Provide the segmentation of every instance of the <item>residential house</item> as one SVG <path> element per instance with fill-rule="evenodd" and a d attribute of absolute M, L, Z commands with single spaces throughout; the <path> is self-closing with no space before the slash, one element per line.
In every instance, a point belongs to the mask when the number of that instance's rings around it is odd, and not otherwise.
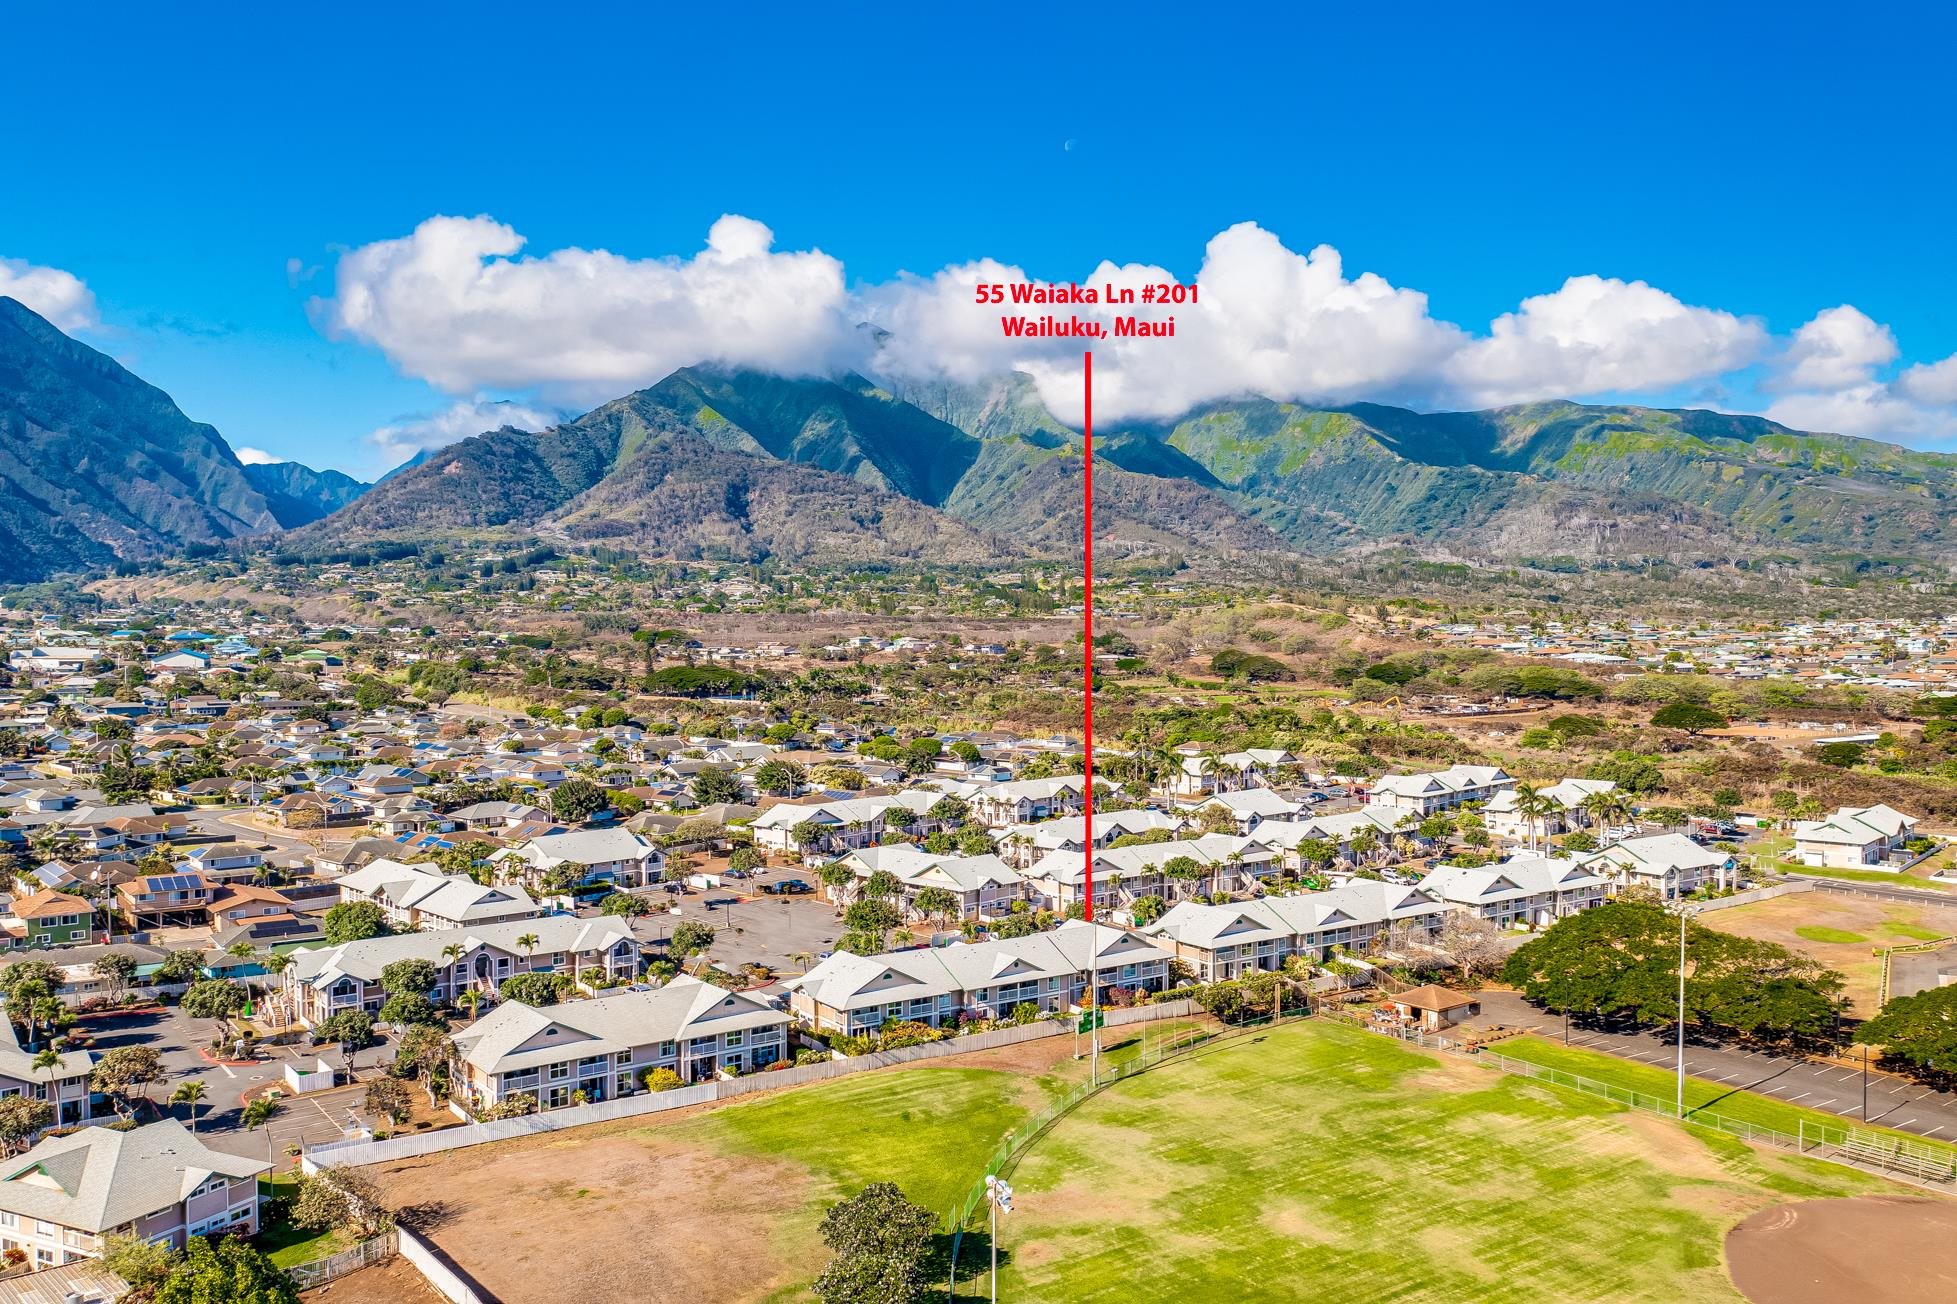
<path fill-rule="evenodd" d="M 1096 911 L 1127 907 L 1140 896 L 1155 895 L 1171 901 L 1190 892 L 1249 892 L 1278 871 L 1278 855 L 1257 840 L 1224 834 L 1208 834 L 1183 840 L 1105 848 L 1095 853 L 1093 863 L 1093 900 Z M 1061 913 L 1085 899 L 1086 861 L 1080 853 L 1056 851 L 1042 858 L 1024 874 L 1030 891 L 1047 908 Z M 1174 879 L 1163 868 L 1180 857 L 1194 861 L 1202 872 L 1194 879 Z"/>
<path fill-rule="evenodd" d="M 1499 792 L 1514 785 L 1514 779 L 1497 766 L 1456 765 L 1441 771 L 1384 776 L 1374 782 L 1369 793 L 1369 804 L 1389 809 L 1408 811 L 1424 816 L 1472 802 L 1491 800 Z"/>
<path fill-rule="evenodd" d="M 1438 935 L 1450 907 L 1417 888 L 1366 879 L 1354 879 L 1329 891 L 1272 896 L 1249 902 L 1214 906 L 1182 901 L 1141 931 L 1188 965 L 1201 982 L 1234 979 L 1259 970 L 1275 971 L 1294 955 L 1323 961 L 1335 947 L 1352 952 L 1369 946 L 1382 935 L 1399 928 L 1430 937 Z"/>
<path fill-rule="evenodd" d="M 532 1095 L 543 1110 L 637 1094 L 649 1069 L 669 1069 L 688 1082 L 760 1069 L 786 1058 L 789 1015 L 762 1000 L 682 975 L 659 989 L 613 991 L 540 1009 L 516 1001 L 504 1004 L 455 1035 L 458 1061 L 456 1095 L 475 1111 L 492 1107 L 517 1094 Z"/>
<path fill-rule="evenodd" d="M 627 889 L 647 886 L 659 882 L 664 872 L 665 852 L 657 845 L 622 827 L 551 833 L 532 838 L 501 853 L 493 860 L 504 874 L 514 874 L 535 885 L 551 879 L 568 879 L 570 886 L 604 884 Z"/>
<path fill-rule="evenodd" d="M 853 870 L 861 880 L 881 870 L 893 874 L 899 882 L 901 906 L 914 917 L 920 915 L 915 903 L 919 893 L 934 887 L 950 892 L 957 902 L 954 919 L 997 919 L 1011 912 L 1012 903 L 1026 899 L 1025 880 L 996 855 L 963 856 L 930 854 L 915 844 L 899 843 L 851 851 L 839 862 Z"/>
<path fill-rule="evenodd" d="M 0 1096 L 22 1095 L 50 1103 L 55 1111 L 52 1127 L 64 1127 L 83 1123 L 96 1116 L 99 1097 L 92 1089 L 89 1080 L 98 1057 L 91 1051 L 72 1049 L 60 1052 L 60 1062 L 44 1067 L 36 1065 L 37 1054 L 22 1047 L 13 1020 L 0 1008 Z"/>
<path fill-rule="evenodd" d="M 1297 765 L 1297 757 L 1282 749 L 1253 749 L 1213 756 L 1199 744 L 1189 743 L 1177 747 L 1175 768 L 1162 788 L 1163 794 L 1180 803 L 1198 802 L 1212 794 L 1240 791 L 1256 786 L 1268 786 L 1278 767 Z"/>
<path fill-rule="evenodd" d="M 124 1131 L 95 1125 L 64 1136 L 48 1138 L 0 1166 L 0 1250 L 22 1249 L 36 1267 L 49 1267 L 100 1254 L 107 1236 L 121 1233 L 181 1249 L 188 1237 L 222 1234 L 254 1235 L 259 1228 L 259 1177 L 273 1165 L 206 1147 L 173 1118 Z"/>
<path fill-rule="evenodd" d="M 1221 809 L 1230 815 L 1239 834 L 1249 835 L 1265 820 L 1286 820 L 1294 818 L 1304 809 L 1304 804 L 1286 798 L 1270 788 L 1250 787 L 1214 794 L 1197 806 L 1198 813 Z"/>
<path fill-rule="evenodd" d="M 1576 778 L 1566 778 L 1556 784 L 1539 789 L 1538 793 L 1552 809 L 1531 819 L 1524 817 L 1516 806 L 1521 797 L 1514 787 L 1504 788 L 1489 799 L 1481 813 L 1488 831 L 1493 836 L 1514 841 L 1545 839 L 1583 826 L 1591 822 L 1584 812 L 1584 803 L 1595 796 L 1615 791 L 1617 785 L 1611 781 Z"/>
<path fill-rule="evenodd" d="M 358 1009 L 376 1014 L 387 998 L 379 979 L 387 964 L 404 959 L 425 959 L 436 965 L 437 982 L 430 996 L 437 1001 L 451 1001 L 468 989 L 494 996 L 504 981 L 520 972 L 576 973 L 596 968 L 611 980 L 636 977 L 642 950 L 627 924 L 613 917 L 586 919 L 563 915 L 507 921 L 487 925 L 396 934 L 328 947 L 295 950 L 284 974 L 283 1013 L 311 1028 L 341 1010 Z"/>
<path fill-rule="evenodd" d="M 1604 903 L 1608 878 L 1593 867 L 1580 866 L 1575 860 L 1542 856 L 1518 856 L 1500 864 L 1479 867 L 1439 866 L 1422 879 L 1419 887 L 1433 897 L 1503 928 L 1518 926 L 1538 927 Z"/>
<path fill-rule="evenodd" d="M 1086 845 L 1086 818 L 1084 814 L 1053 819 L 1038 823 L 1008 826 L 997 835 L 1000 857 L 1015 868 L 1026 869 L 1046 855 L 1057 851 L 1084 852 Z M 1183 831 L 1189 823 L 1185 817 L 1148 808 L 1136 808 L 1110 811 L 1096 811 L 1093 816 L 1094 844 L 1098 850 L 1122 837 L 1157 832 L 1173 834 Z"/>
<path fill-rule="evenodd" d="M 6 915 L 0 918 L 0 930 L 8 946 L 16 948 L 46 948 L 88 941 L 94 925 L 94 905 L 83 897 L 63 892 L 45 889 L 14 899 Z"/>
<path fill-rule="evenodd" d="M 1843 868 L 1882 867 L 1891 862 L 1897 869 L 1910 858 L 1906 848 L 1918 820 L 1884 804 L 1860 808 L 1842 807 L 1821 821 L 1797 822 L 1794 827 L 1794 859 L 1808 866 Z"/>
<path fill-rule="evenodd" d="M 214 884 L 201 873 L 174 873 L 140 876 L 116 885 L 116 907 L 132 928 L 138 930 L 160 926 L 194 926 L 206 923 L 208 907 L 216 890 Z"/>
<path fill-rule="evenodd" d="M 1099 1001 L 1108 1001 L 1115 990 L 1160 992 L 1169 984 L 1168 954 L 1136 933 L 1075 919 L 1052 930 L 1022 937 L 862 956 L 838 951 L 806 974 L 783 982 L 795 1018 L 811 1027 L 852 1035 L 872 1034 L 886 1022 L 921 1022 L 937 1028 L 966 1020 L 1004 1018 L 1022 1004 L 1032 1004 L 1044 1013 L 1060 1013 L 1086 1004 L 1090 983 L 1095 983 Z"/>
<path fill-rule="evenodd" d="M 1580 858 L 1579 865 L 1607 877 L 1620 889 L 1635 885 L 1652 889 L 1662 900 L 1686 896 L 1712 881 L 1723 887 L 1732 861 L 1726 853 L 1709 849 L 1681 834 L 1667 833 L 1627 839 Z"/>
<path fill-rule="evenodd" d="M 1080 813 L 1083 807 L 1084 777 L 1077 775 L 1037 779 L 1024 779 L 979 787 L 968 800 L 975 820 L 990 830 Z"/>
<path fill-rule="evenodd" d="M 334 880 L 342 902 L 362 900 L 378 904 L 391 922 L 403 928 L 450 929 L 536 918 L 544 911 L 520 886 L 483 886 L 465 875 L 444 875 L 429 868 L 381 858 Z"/>

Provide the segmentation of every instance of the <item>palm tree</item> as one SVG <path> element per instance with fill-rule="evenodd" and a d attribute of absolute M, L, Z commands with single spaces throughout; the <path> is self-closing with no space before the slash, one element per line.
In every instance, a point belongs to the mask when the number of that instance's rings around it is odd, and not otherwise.
<path fill-rule="evenodd" d="M 480 990 L 472 988 L 461 991 L 456 999 L 458 1004 L 466 1007 L 471 1023 L 476 1019 L 479 1006 L 483 995 Z"/>
<path fill-rule="evenodd" d="M 1528 850 L 1533 854 L 1537 848 L 1537 824 L 1559 808 L 1554 799 L 1547 797 L 1537 785 L 1526 782 L 1516 784 L 1514 807 L 1518 815 L 1522 816 L 1526 822 L 1528 838 Z"/>
<path fill-rule="evenodd" d="M 276 1096 L 268 1095 L 251 1101 L 243 1110 L 242 1121 L 248 1131 L 258 1129 L 267 1123 L 283 1108 Z"/>
<path fill-rule="evenodd" d="M 208 1090 L 204 1081 L 192 1079 L 181 1083 L 173 1092 L 169 1101 L 174 1104 L 180 1103 L 188 1106 L 191 1129 L 195 1134 L 197 1124 L 196 1105 L 203 1099 Z"/>
<path fill-rule="evenodd" d="M 527 962 L 532 960 L 534 951 L 540 940 L 537 934 L 527 933 L 516 938 L 516 944 L 524 950 Z"/>
<path fill-rule="evenodd" d="M 65 1060 L 56 1049 L 51 1046 L 38 1051 L 32 1062 L 35 1071 L 51 1070 L 65 1066 Z"/>
<path fill-rule="evenodd" d="M 798 966 L 805 975 L 813 964 L 813 955 L 805 951 L 800 951 L 790 954 L 787 958 Z"/>

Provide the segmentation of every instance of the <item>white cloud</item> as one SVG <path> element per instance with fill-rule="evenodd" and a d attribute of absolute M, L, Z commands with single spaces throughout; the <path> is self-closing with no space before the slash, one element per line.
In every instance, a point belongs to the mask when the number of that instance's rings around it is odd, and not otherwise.
<path fill-rule="evenodd" d="M 560 414 L 541 406 L 505 400 L 495 401 L 480 398 L 456 403 L 440 412 L 410 416 L 376 429 L 367 436 L 383 469 L 393 468 L 420 451 L 444 447 L 470 437 L 507 426 L 530 432 L 540 431 L 557 422 Z"/>
<path fill-rule="evenodd" d="M 487 391 L 537 394 L 548 407 L 588 406 L 653 382 L 684 364 L 719 363 L 797 375 L 855 367 L 895 379 L 976 379 L 1014 369 L 1029 373 L 1058 417 L 1079 420 L 1081 339 L 1010 339 L 1000 331 L 1001 315 L 1176 318 L 1175 340 L 1094 339 L 1097 416 L 1113 420 L 1175 416 L 1201 403 L 1252 393 L 1304 402 L 1397 401 L 1419 406 L 1483 406 L 1557 397 L 1673 396 L 1689 386 L 1703 388 L 1763 359 L 1773 416 L 1797 425 L 1894 437 L 1945 438 L 1957 422 L 1957 357 L 1880 379 L 1898 353 L 1892 332 L 1848 304 L 1822 311 L 1772 355 L 1774 342 L 1759 319 L 1690 303 L 1645 282 L 1578 274 L 1475 331 L 1433 316 L 1426 294 L 1369 272 L 1348 273 L 1339 251 L 1324 244 L 1301 254 L 1255 223 L 1238 223 L 1209 240 L 1196 280 L 1200 303 L 1150 307 L 978 305 L 973 290 L 981 283 L 1027 284 L 1023 268 L 987 257 L 849 289 L 840 262 L 818 251 L 777 251 L 767 226 L 730 214 L 713 224 L 705 249 L 690 257 L 636 258 L 577 247 L 526 258 L 523 236 L 490 218 L 431 217 L 407 236 L 349 250 L 337 260 L 333 294 L 310 304 L 322 330 L 378 348 L 401 370 L 458 397 Z M 392 457 L 456 440 L 508 419 L 469 399 L 448 412 L 382 428 L 370 438 Z M 1157 265 L 1104 263 L 1086 271 L 1082 284 L 1136 288 L 1175 279 Z M 540 408 L 527 424 L 554 419 Z"/>
<path fill-rule="evenodd" d="M 0 296 L 12 297 L 67 333 L 100 325 L 94 294 L 82 280 L 63 270 L 31 264 L 23 260 L 0 257 Z"/>
<path fill-rule="evenodd" d="M 1525 299 L 1518 310 L 1495 319 L 1488 337 L 1475 340 L 1450 359 L 1445 370 L 1465 399 L 1480 406 L 1558 397 L 1659 390 L 1745 366 L 1755 360 L 1767 345 L 1767 331 L 1759 321 L 1712 309 L 1691 306 L 1646 283 L 1586 275 L 1569 278 L 1558 291 Z"/>
<path fill-rule="evenodd" d="M 1894 360 L 1899 352 L 1892 332 L 1849 304 L 1824 310 L 1798 329 L 1780 361 L 1774 387 L 1785 390 L 1827 392 L 1866 386 L 1873 381 L 1876 369 Z"/>
<path fill-rule="evenodd" d="M 402 371 L 450 392 L 533 389 L 571 403 L 602 401 L 655 381 L 681 366 L 711 361 L 807 375 L 837 366 L 850 346 L 842 265 L 820 251 L 772 253 L 773 232 L 758 222 L 728 214 L 713 224 L 706 248 L 691 258 L 631 259 L 600 250 L 563 249 L 539 258 L 517 256 L 525 238 L 490 218 L 433 217 L 408 236 L 356 248 L 339 258 L 334 295 L 311 301 L 316 320 L 327 333 L 376 346 Z"/>
<path fill-rule="evenodd" d="M 1896 388 L 1907 397 L 1921 403 L 1957 406 L 1957 354 L 1935 363 L 1919 364 L 1909 368 L 1897 379 Z"/>
<path fill-rule="evenodd" d="M 1945 442 L 1957 437 L 1957 356 L 1908 368 L 1890 382 L 1879 379 L 1878 372 L 1897 358 L 1899 350 L 1892 331 L 1851 305 L 1844 304 L 1822 311 L 1796 331 L 1776 363 L 1766 387 L 1780 394 L 1765 411 L 1765 416 L 1795 428 L 1922 444 Z"/>
<path fill-rule="evenodd" d="M 1862 436 L 1893 442 L 1921 443 L 1957 439 L 1957 411 L 1915 403 L 1897 393 L 1893 387 L 1872 382 L 1833 391 L 1787 395 L 1774 401 L 1763 415 L 1797 429 Z"/>
<path fill-rule="evenodd" d="M 233 450 L 239 462 L 245 465 L 256 465 L 273 464 L 289 460 L 260 449 L 241 445 Z"/>

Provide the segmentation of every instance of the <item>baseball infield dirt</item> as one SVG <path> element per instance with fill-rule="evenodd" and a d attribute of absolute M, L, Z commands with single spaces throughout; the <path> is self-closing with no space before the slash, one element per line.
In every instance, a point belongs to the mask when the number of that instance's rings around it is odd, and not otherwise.
<path fill-rule="evenodd" d="M 1957 1260 L 1948 1251 L 1957 1238 L 1957 1202 L 1895 1195 L 1807 1201 L 1769 1207 L 1744 1220 L 1727 1235 L 1726 1250 L 1728 1270 L 1738 1288 L 1755 1304 L 1814 1304 L 1818 1301 L 1851 1300 L 1858 1304 L 1915 1304 L 1935 1300 L 1957 1300 Z"/>

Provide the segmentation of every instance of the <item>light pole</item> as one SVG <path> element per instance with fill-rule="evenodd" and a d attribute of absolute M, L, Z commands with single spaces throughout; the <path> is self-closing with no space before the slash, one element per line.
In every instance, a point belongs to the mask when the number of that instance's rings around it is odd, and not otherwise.
<path fill-rule="evenodd" d="M 1680 1120 L 1684 1118 L 1685 1054 L 1687 931 L 1688 922 L 1697 910 L 1682 899 L 1676 899 L 1670 908 L 1679 920 L 1678 990 L 1676 1016 L 1677 1057 L 1675 1114 Z"/>
<path fill-rule="evenodd" d="M 990 1297 L 992 1304 L 997 1304 L 997 1247 L 999 1215 L 1003 1212 L 1009 1214 L 1012 1210 L 1012 1189 L 1006 1182 L 993 1175 L 986 1175 L 985 1182 L 987 1200 L 990 1210 Z"/>

